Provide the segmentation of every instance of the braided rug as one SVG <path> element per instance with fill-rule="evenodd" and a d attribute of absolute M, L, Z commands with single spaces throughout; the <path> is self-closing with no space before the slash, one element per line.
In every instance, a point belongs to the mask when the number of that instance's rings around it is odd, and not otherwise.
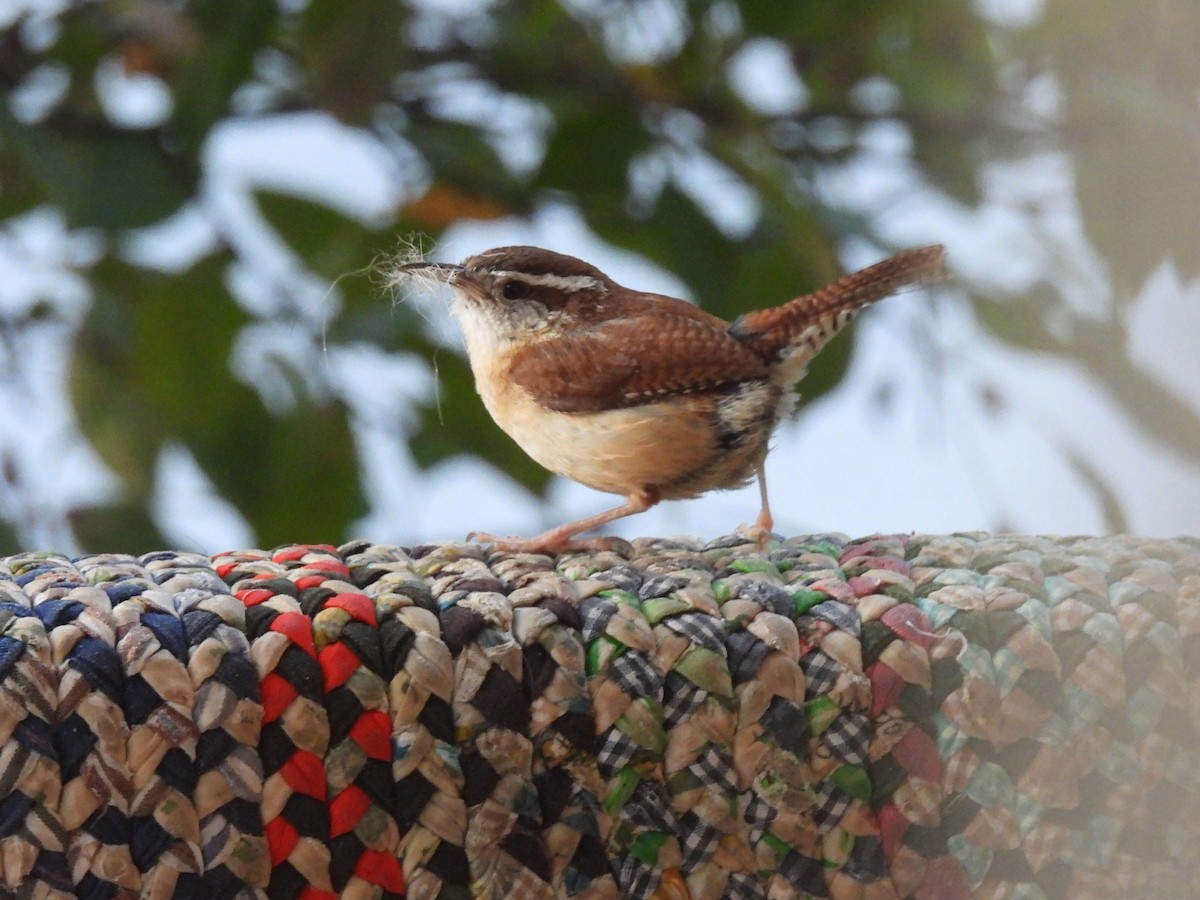
<path fill-rule="evenodd" d="M 1063 539 L 965 534 L 947 536 L 793 537 L 760 554 L 734 537 L 708 543 L 639 539 L 624 552 L 504 555 L 475 544 L 296 546 L 206 556 L 166 551 L 139 556 L 26 553 L 0 559 L 0 896 L 22 898 L 681 898 L 1179 898 L 1200 896 L 1200 542 L 1109 538 Z"/>

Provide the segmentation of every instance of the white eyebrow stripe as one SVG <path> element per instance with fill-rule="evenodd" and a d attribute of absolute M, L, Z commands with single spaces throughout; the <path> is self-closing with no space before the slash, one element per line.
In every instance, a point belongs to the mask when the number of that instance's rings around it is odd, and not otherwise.
<path fill-rule="evenodd" d="M 532 274 L 523 272 L 505 271 L 498 271 L 493 274 L 498 278 L 509 278 L 521 281 L 532 286 L 547 287 L 567 291 L 596 290 L 606 294 L 607 288 L 603 282 L 590 275 L 578 275 L 566 276 L 551 274 Z"/>

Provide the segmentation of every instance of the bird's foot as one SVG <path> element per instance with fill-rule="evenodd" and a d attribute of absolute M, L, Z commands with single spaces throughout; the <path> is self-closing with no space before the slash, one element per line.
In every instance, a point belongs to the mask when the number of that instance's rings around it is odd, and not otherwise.
<path fill-rule="evenodd" d="M 734 530 L 734 534 L 744 539 L 749 543 L 753 543 L 758 551 L 765 551 L 772 536 L 771 530 L 764 529 L 757 525 L 741 524 Z"/>
<path fill-rule="evenodd" d="M 745 524 L 739 525 L 734 532 L 737 536 L 745 538 L 749 542 L 754 543 L 758 552 L 765 552 L 770 541 L 773 537 L 773 519 L 768 509 L 764 508 L 753 525 Z"/>

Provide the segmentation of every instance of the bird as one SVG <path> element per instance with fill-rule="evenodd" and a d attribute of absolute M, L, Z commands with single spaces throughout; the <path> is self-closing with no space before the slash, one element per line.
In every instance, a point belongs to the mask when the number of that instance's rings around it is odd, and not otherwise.
<path fill-rule="evenodd" d="M 397 263 L 391 279 L 450 289 L 450 310 L 462 333 L 477 391 L 493 420 L 534 460 L 552 472 L 600 491 L 623 496 L 623 504 L 523 539 L 475 532 L 467 536 L 508 552 L 552 553 L 613 548 L 615 539 L 579 537 L 616 520 L 648 510 L 662 500 L 694 498 L 712 490 L 739 488 L 757 479 L 762 508 L 745 535 L 765 547 L 774 526 L 763 468 L 774 427 L 794 410 L 796 387 L 814 356 L 865 307 L 907 286 L 932 282 L 941 276 L 945 253 L 942 244 L 902 252 L 780 305 L 749 312 L 729 322 L 683 299 L 626 288 L 580 258 L 533 246 L 504 246 L 477 253 L 456 264 L 423 260 Z"/>

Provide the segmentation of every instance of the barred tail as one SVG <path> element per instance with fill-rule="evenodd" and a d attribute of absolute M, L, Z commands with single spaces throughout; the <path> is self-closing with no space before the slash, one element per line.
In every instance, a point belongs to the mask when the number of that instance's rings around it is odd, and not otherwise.
<path fill-rule="evenodd" d="M 941 277 L 945 253 L 943 245 L 932 245 L 903 252 L 866 268 L 846 275 L 813 293 L 802 296 L 780 306 L 745 314 L 730 325 L 730 333 L 767 359 L 776 360 L 788 356 L 788 384 L 798 380 L 807 364 L 827 343 L 865 307 L 908 285 L 928 283 Z"/>

